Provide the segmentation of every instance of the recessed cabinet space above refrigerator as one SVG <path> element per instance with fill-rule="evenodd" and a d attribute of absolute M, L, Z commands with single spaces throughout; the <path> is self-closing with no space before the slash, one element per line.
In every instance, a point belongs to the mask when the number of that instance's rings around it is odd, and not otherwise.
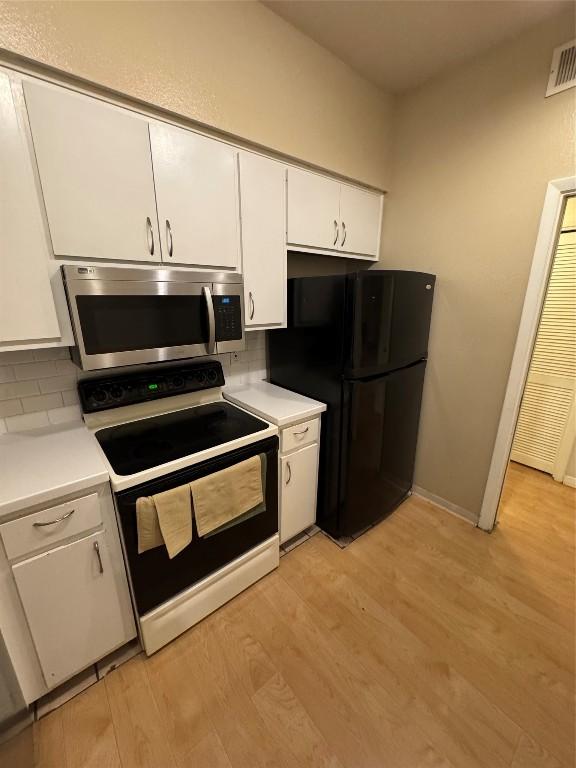
<path fill-rule="evenodd" d="M 383 193 L 360 188 L 307 170 L 289 167 L 287 179 L 288 194 L 287 205 L 287 239 L 290 249 L 317 252 L 326 252 L 336 255 L 378 260 L 383 202 Z"/>

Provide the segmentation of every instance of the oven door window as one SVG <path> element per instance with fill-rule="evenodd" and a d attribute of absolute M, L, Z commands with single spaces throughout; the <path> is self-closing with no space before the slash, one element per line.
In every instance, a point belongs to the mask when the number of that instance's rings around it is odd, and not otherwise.
<path fill-rule="evenodd" d="M 208 327 L 205 300 L 201 295 L 80 295 L 75 298 L 81 327 L 85 353 L 89 355 L 106 354 L 136 350 L 204 344 L 208 343 Z"/>

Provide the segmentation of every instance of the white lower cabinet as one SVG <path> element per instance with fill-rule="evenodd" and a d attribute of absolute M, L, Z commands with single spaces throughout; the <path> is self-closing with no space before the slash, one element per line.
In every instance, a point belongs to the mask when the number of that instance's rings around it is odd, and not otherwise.
<path fill-rule="evenodd" d="M 89 488 L 84 496 L 55 499 L 49 507 L 24 509 L 16 518 L 0 524 L 0 629 L 13 662 L 18 681 L 28 704 L 39 699 L 56 686 L 88 668 L 136 636 L 136 629 L 112 496 L 109 484 Z"/>
<path fill-rule="evenodd" d="M 14 576 L 45 679 L 49 688 L 61 682 L 77 671 L 87 667 L 124 642 L 125 628 L 122 604 L 117 593 L 116 581 L 104 532 L 100 531 L 81 539 L 22 562 L 13 567 Z"/>
<path fill-rule="evenodd" d="M 316 506 L 319 450 L 318 442 L 281 457 L 280 524 L 280 542 L 284 543 L 315 523 L 316 516 Z"/>

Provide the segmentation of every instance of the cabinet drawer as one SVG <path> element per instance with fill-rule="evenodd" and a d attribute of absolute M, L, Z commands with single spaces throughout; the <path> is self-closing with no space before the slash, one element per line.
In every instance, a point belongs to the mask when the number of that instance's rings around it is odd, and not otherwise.
<path fill-rule="evenodd" d="M 64 540 L 90 530 L 102 524 L 102 520 L 98 494 L 94 493 L 82 498 L 72 500 L 60 505 L 34 513 L 10 522 L 0 525 L 0 531 L 8 559 L 13 560 L 49 546 L 55 545 Z"/>
<path fill-rule="evenodd" d="M 317 418 L 312 420 L 285 428 L 281 433 L 281 452 L 288 452 L 318 441 L 320 428 L 320 420 Z"/>

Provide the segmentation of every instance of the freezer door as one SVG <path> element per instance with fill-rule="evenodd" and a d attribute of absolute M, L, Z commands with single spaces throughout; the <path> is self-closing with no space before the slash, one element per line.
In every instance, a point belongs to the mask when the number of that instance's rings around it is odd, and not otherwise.
<path fill-rule="evenodd" d="M 434 275 L 416 272 L 367 270 L 349 277 L 348 290 L 351 298 L 352 320 L 352 336 L 347 375 L 353 378 L 369 376 L 397 369 L 426 358 L 435 279 Z"/>
<path fill-rule="evenodd" d="M 342 456 L 339 527 L 338 536 L 352 536 L 394 510 L 405 497 L 412 485 L 422 391 L 426 362 L 421 362 L 410 367 L 373 379 L 344 382 L 344 420 L 342 440 Z"/>

